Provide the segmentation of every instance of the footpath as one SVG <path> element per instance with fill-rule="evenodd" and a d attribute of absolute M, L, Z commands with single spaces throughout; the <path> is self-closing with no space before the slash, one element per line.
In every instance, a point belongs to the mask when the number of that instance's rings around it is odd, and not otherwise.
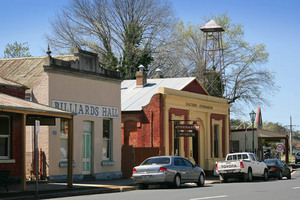
<path fill-rule="evenodd" d="M 11 200 L 44 199 L 48 199 L 62 197 L 82 195 L 86 195 L 106 193 L 123 192 L 132 190 L 136 190 L 136 187 L 132 180 L 133 179 L 111 179 L 107 180 L 84 181 L 76 183 L 73 183 L 73 188 L 67 188 L 67 184 L 65 183 L 40 182 L 38 185 L 38 194 L 36 197 L 36 186 L 35 182 L 26 182 L 26 192 L 22 192 L 21 189 L 20 184 L 8 184 L 8 192 L 6 192 L 5 187 L 0 186 L 0 199 L 2 200 L 7 199 Z M 212 177 L 206 177 L 205 184 L 210 184 L 219 183 L 219 178 L 214 176 Z"/>

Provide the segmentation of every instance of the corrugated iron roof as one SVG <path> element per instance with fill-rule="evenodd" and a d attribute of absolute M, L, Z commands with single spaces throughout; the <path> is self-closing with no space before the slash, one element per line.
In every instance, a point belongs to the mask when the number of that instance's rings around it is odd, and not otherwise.
<path fill-rule="evenodd" d="M 61 114 L 71 115 L 75 115 L 75 113 L 73 113 L 61 110 L 54 108 L 41 104 L 28 101 L 15 97 L 1 93 L 0 94 L 0 109 L 2 108 L 18 110 L 25 111 L 31 111 L 44 113 Z"/>
<path fill-rule="evenodd" d="M 220 32 L 225 31 L 224 29 L 213 20 L 210 20 L 209 22 L 199 29 L 202 31 L 205 32 Z"/>
<path fill-rule="evenodd" d="M 282 139 L 287 137 L 288 136 L 284 133 L 281 133 L 268 130 L 265 129 L 255 128 L 254 131 L 255 134 L 258 134 L 258 137 L 265 138 L 282 138 Z M 239 129 L 237 130 L 231 130 L 232 133 L 244 134 L 248 132 L 248 133 L 250 132 L 251 134 L 252 129 Z"/>
<path fill-rule="evenodd" d="M 8 79 L 6 78 L 0 77 L 0 85 L 9 86 L 23 88 L 28 89 L 28 87 L 26 87 L 26 86 L 16 82 Z"/>
<path fill-rule="evenodd" d="M 14 81 L 26 86 L 30 88 L 36 83 L 40 81 L 42 74 L 44 71 L 43 67 L 45 56 L 43 57 L 32 57 L 16 58 L 0 59 L 0 76 Z M 76 59 L 73 55 L 65 55 L 63 56 L 53 56 L 53 58 L 59 59 L 67 61 Z"/>
<path fill-rule="evenodd" d="M 138 111 L 142 110 L 142 107 L 148 104 L 154 94 L 158 93 L 158 88 L 160 87 L 164 87 L 174 89 L 181 90 L 190 83 L 197 78 L 193 77 L 186 77 L 184 78 L 167 78 L 151 79 L 147 79 L 147 83 L 145 86 L 141 87 L 137 87 L 136 84 L 136 80 L 124 80 L 121 85 L 121 110 L 124 111 Z"/>
<path fill-rule="evenodd" d="M 286 138 L 287 136 L 286 134 L 272 131 L 267 130 L 263 129 L 257 129 L 258 137 L 271 138 Z"/>

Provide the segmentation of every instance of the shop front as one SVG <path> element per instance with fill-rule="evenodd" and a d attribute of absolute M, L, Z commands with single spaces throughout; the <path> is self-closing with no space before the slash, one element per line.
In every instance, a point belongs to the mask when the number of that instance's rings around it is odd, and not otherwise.
<path fill-rule="evenodd" d="M 161 78 L 147 79 L 143 81 L 138 80 L 140 76 L 137 72 L 137 80 L 127 80 L 122 82 L 122 143 L 123 147 L 130 146 L 137 149 L 142 147 L 150 149 L 159 148 L 157 155 L 178 155 L 184 157 L 197 164 L 207 172 L 212 174 L 214 170 L 215 162 L 224 159 L 229 150 L 229 110 L 230 106 L 225 99 L 209 96 L 207 92 L 196 78 L 191 77 L 185 78 Z M 136 165 L 141 163 L 136 162 L 131 165 Z M 122 169 L 123 167 L 123 154 L 122 156 Z"/>
<path fill-rule="evenodd" d="M 39 148 L 46 156 L 47 176 L 50 180 L 57 181 L 65 181 L 67 177 L 67 171 L 68 165 L 67 158 L 69 154 L 67 146 L 67 142 L 70 135 L 70 129 L 74 130 L 73 143 L 74 141 L 73 160 L 72 166 L 73 168 L 74 180 L 91 179 L 100 179 L 117 178 L 121 177 L 121 137 L 120 90 L 121 78 L 118 72 L 108 70 L 99 66 L 97 54 L 77 49 L 73 55 L 59 56 L 50 56 L 50 50 L 47 51 L 48 55 L 44 57 L 21 58 L 15 59 L 0 59 L 0 69 L 9 68 L 12 70 L 1 70 L 1 75 L 26 85 L 31 89 L 26 90 L 26 95 L 29 100 L 56 108 L 62 110 L 76 114 L 73 120 L 72 127 L 65 119 L 54 119 L 52 126 L 41 127 L 41 134 L 37 137 L 40 142 Z M 33 127 L 27 127 L 26 142 L 26 161 L 27 159 L 26 168 L 27 178 L 32 177 L 33 161 L 33 136 L 32 138 Z"/>

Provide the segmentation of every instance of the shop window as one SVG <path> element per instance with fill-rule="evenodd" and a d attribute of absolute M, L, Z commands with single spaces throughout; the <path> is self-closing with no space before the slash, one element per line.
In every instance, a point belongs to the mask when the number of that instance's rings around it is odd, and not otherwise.
<path fill-rule="evenodd" d="M 103 139 L 102 156 L 102 160 L 112 160 L 112 119 L 103 119 Z"/>
<path fill-rule="evenodd" d="M 60 126 L 60 130 L 61 146 L 60 150 L 61 154 L 61 160 L 63 161 L 67 161 L 68 149 L 68 120 L 64 119 L 61 119 Z"/>
<path fill-rule="evenodd" d="M 8 116 L 0 116 L 0 159 L 9 159 L 10 157 L 10 120 Z"/>
<path fill-rule="evenodd" d="M 217 158 L 219 157 L 219 152 L 218 154 L 219 147 L 218 149 L 219 143 L 219 125 L 214 125 L 214 130 L 213 128 L 214 134 L 214 157 Z"/>

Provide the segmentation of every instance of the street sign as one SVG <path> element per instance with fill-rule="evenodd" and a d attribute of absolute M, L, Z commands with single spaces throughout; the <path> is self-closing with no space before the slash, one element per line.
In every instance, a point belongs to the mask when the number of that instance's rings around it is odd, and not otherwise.
<path fill-rule="evenodd" d="M 276 143 L 276 151 L 279 152 L 283 152 L 284 150 L 284 144 L 282 143 Z"/>
<path fill-rule="evenodd" d="M 35 120 L 35 129 L 37 135 L 40 131 L 40 121 L 39 120 Z"/>
<path fill-rule="evenodd" d="M 195 137 L 196 136 L 196 132 L 177 132 L 177 137 Z"/>
<path fill-rule="evenodd" d="M 198 124 L 179 124 L 174 126 L 175 130 L 198 130 L 199 132 L 200 128 L 200 125 Z"/>

